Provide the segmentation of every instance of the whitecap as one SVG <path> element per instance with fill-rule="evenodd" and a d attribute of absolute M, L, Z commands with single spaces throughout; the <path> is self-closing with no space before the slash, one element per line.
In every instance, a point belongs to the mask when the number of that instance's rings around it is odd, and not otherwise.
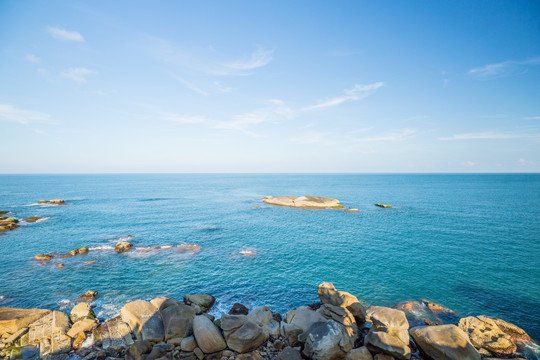
<path fill-rule="evenodd" d="M 96 246 L 91 246 L 87 248 L 91 251 L 98 250 L 114 250 L 115 247 L 111 245 L 98 245 Z"/>
<path fill-rule="evenodd" d="M 121 309 L 123 305 L 108 303 L 104 303 L 101 307 L 101 308 L 97 314 L 97 317 L 100 318 L 110 319 L 115 317 L 119 314 Z"/>
<path fill-rule="evenodd" d="M 254 249 L 241 249 L 239 253 L 244 256 L 255 256 L 256 254 L 256 250 Z"/>

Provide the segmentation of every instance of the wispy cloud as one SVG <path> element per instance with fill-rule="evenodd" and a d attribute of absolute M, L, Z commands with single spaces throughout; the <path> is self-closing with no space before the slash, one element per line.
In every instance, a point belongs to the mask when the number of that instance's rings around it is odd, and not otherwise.
<path fill-rule="evenodd" d="M 476 77 L 481 79 L 485 79 L 500 76 L 507 75 L 517 71 L 518 69 L 529 66 L 540 65 L 540 56 L 536 56 L 538 57 L 534 57 L 519 61 L 514 60 L 510 60 L 498 63 L 488 64 L 481 67 L 475 68 L 469 70 L 469 74 Z"/>
<path fill-rule="evenodd" d="M 0 104 L 0 120 L 19 123 L 24 125 L 28 125 L 37 123 L 44 124 L 58 124 L 51 117 L 49 114 L 44 113 L 36 111 L 26 110 L 17 108 L 9 104 Z"/>
<path fill-rule="evenodd" d="M 301 110 L 311 110 L 324 108 L 331 107 L 341 104 L 348 101 L 353 101 L 362 99 L 367 97 L 373 93 L 378 89 L 384 86 L 384 82 L 378 82 L 366 85 L 361 85 L 357 84 L 351 89 L 344 90 L 343 95 L 320 102 L 317 104 L 306 107 Z"/>
<path fill-rule="evenodd" d="M 185 116 L 177 114 L 171 113 L 166 113 L 162 115 L 162 119 L 169 121 L 175 122 L 183 124 L 200 124 L 208 122 L 207 118 L 203 116 Z"/>
<path fill-rule="evenodd" d="M 381 135 L 369 136 L 357 138 L 356 139 L 357 142 L 367 142 L 388 141 L 400 141 L 408 139 L 413 137 L 417 135 L 418 131 L 414 129 L 403 129 L 401 130 Z"/>
<path fill-rule="evenodd" d="M 205 91 L 198 87 L 192 83 L 180 77 L 176 77 L 176 79 L 188 88 L 193 91 L 201 95 L 206 96 L 208 95 L 208 92 Z"/>
<path fill-rule="evenodd" d="M 86 81 L 86 77 L 93 74 L 97 74 L 98 73 L 94 70 L 89 69 L 85 68 L 70 68 L 61 73 L 62 76 L 67 79 L 77 82 L 77 83 L 81 83 Z"/>
<path fill-rule="evenodd" d="M 284 119 L 290 119 L 294 117 L 294 113 L 292 109 L 287 106 L 282 100 L 274 99 L 269 100 L 269 106 L 249 112 L 233 116 L 233 120 L 220 122 L 215 125 L 214 128 L 221 129 L 235 130 L 250 136 L 259 138 L 264 136 L 251 130 L 250 128 L 256 125 L 267 123 L 277 124 Z"/>
<path fill-rule="evenodd" d="M 474 167 L 478 165 L 478 163 L 476 162 L 474 162 L 470 160 L 463 162 L 462 165 L 469 167 Z"/>
<path fill-rule="evenodd" d="M 214 81 L 213 85 L 217 88 L 218 92 L 223 93 L 227 93 L 232 91 L 233 89 L 231 87 L 227 87 L 221 84 L 222 83 L 218 81 Z"/>
<path fill-rule="evenodd" d="M 448 137 L 439 137 L 438 140 L 471 140 L 492 139 L 512 139 L 526 137 L 528 136 L 525 134 L 507 133 L 487 132 L 483 132 L 479 133 L 470 133 L 458 134 Z"/>
<path fill-rule="evenodd" d="M 524 120 L 540 120 L 540 116 L 532 116 L 530 117 L 523 117 Z"/>
<path fill-rule="evenodd" d="M 40 64 L 40 58 L 35 55 L 36 54 L 29 54 L 25 57 L 27 61 L 38 64 L 39 62 Z"/>
<path fill-rule="evenodd" d="M 49 33 L 55 38 L 61 40 L 79 42 L 84 42 L 84 40 L 83 36 L 79 33 L 75 31 L 69 31 L 59 27 L 54 26 L 50 26 L 45 30 Z"/>
<path fill-rule="evenodd" d="M 273 57 L 273 50 L 269 50 L 262 47 L 263 46 L 258 46 L 256 50 L 251 54 L 249 58 L 245 59 L 238 60 L 226 63 L 225 62 L 225 66 L 231 69 L 240 71 L 251 70 L 265 66 L 272 61 Z"/>

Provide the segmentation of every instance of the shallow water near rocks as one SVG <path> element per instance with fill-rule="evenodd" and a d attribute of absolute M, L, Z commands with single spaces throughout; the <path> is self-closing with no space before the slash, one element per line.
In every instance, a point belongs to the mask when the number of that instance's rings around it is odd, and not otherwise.
<path fill-rule="evenodd" d="M 227 312 L 235 301 L 251 307 L 264 304 L 279 312 L 318 301 L 316 286 L 323 281 L 331 281 L 338 289 L 351 292 L 367 304 L 391 306 L 402 300 L 426 298 L 465 315 L 485 314 L 502 318 L 523 327 L 536 340 L 540 336 L 540 175 L 252 175 L 180 175 L 0 175 L 0 210 L 10 210 L 14 217 L 42 216 L 45 220 L 27 224 L 0 237 L 0 306 L 49 308 L 69 310 L 84 291 L 91 289 L 99 292 L 95 305 L 99 317 L 116 316 L 122 305 L 129 300 L 162 296 L 180 298 L 189 293 L 210 293 L 218 299 L 213 313 Z M 345 212 L 336 209 L 312 210 L 272 206 L 259 201 L 266 195 L 316 195 L 338 198 L 346 208 L 357 208 L 360 212 Z M 87 254 L 41 263 L 32 259 L 35 254 L 54 252 L 62 254 L 83 246 L 91 250 Z M 114 244 L 125 235 L 132 235 L 133 250 L 120 254 L 114 252 Z M 67 205 L 35 204 L 39 199 L 65 198 Z M 373 203 L 393 204 L 393 209 L 378 208 Z M 200 245 L 196 250 L 177 245 Z M 64 268 L 56 268 L 58 262 L 64 263 Z M 253 256 L 241 255 L 249 251 Z"/>

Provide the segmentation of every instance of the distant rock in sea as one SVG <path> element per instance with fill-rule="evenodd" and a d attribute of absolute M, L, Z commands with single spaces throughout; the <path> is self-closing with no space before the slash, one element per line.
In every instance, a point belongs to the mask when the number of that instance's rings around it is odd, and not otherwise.
<path fill-rule="evenodd" d="M 266 196 L 262 201 L 268 204 L 291 207 L 304 208 L 312 208 L 316 209 L 329 208 L 341 208 L 344 206 L 336 199 L 331 198 L 316 196 L 280 196 L 276 197 L 270 196 Z"/>

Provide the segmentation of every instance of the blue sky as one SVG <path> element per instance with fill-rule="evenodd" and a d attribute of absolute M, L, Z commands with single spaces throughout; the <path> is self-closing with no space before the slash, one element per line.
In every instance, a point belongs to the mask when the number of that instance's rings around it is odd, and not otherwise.
<path fill-rule="evenodd" d="M 0 173 L 243 172 L 540 172 L 540 3 L 533 1 L 102 1 L 30 1 L 0 0 L 0 127 L 3 158 Z"/>

